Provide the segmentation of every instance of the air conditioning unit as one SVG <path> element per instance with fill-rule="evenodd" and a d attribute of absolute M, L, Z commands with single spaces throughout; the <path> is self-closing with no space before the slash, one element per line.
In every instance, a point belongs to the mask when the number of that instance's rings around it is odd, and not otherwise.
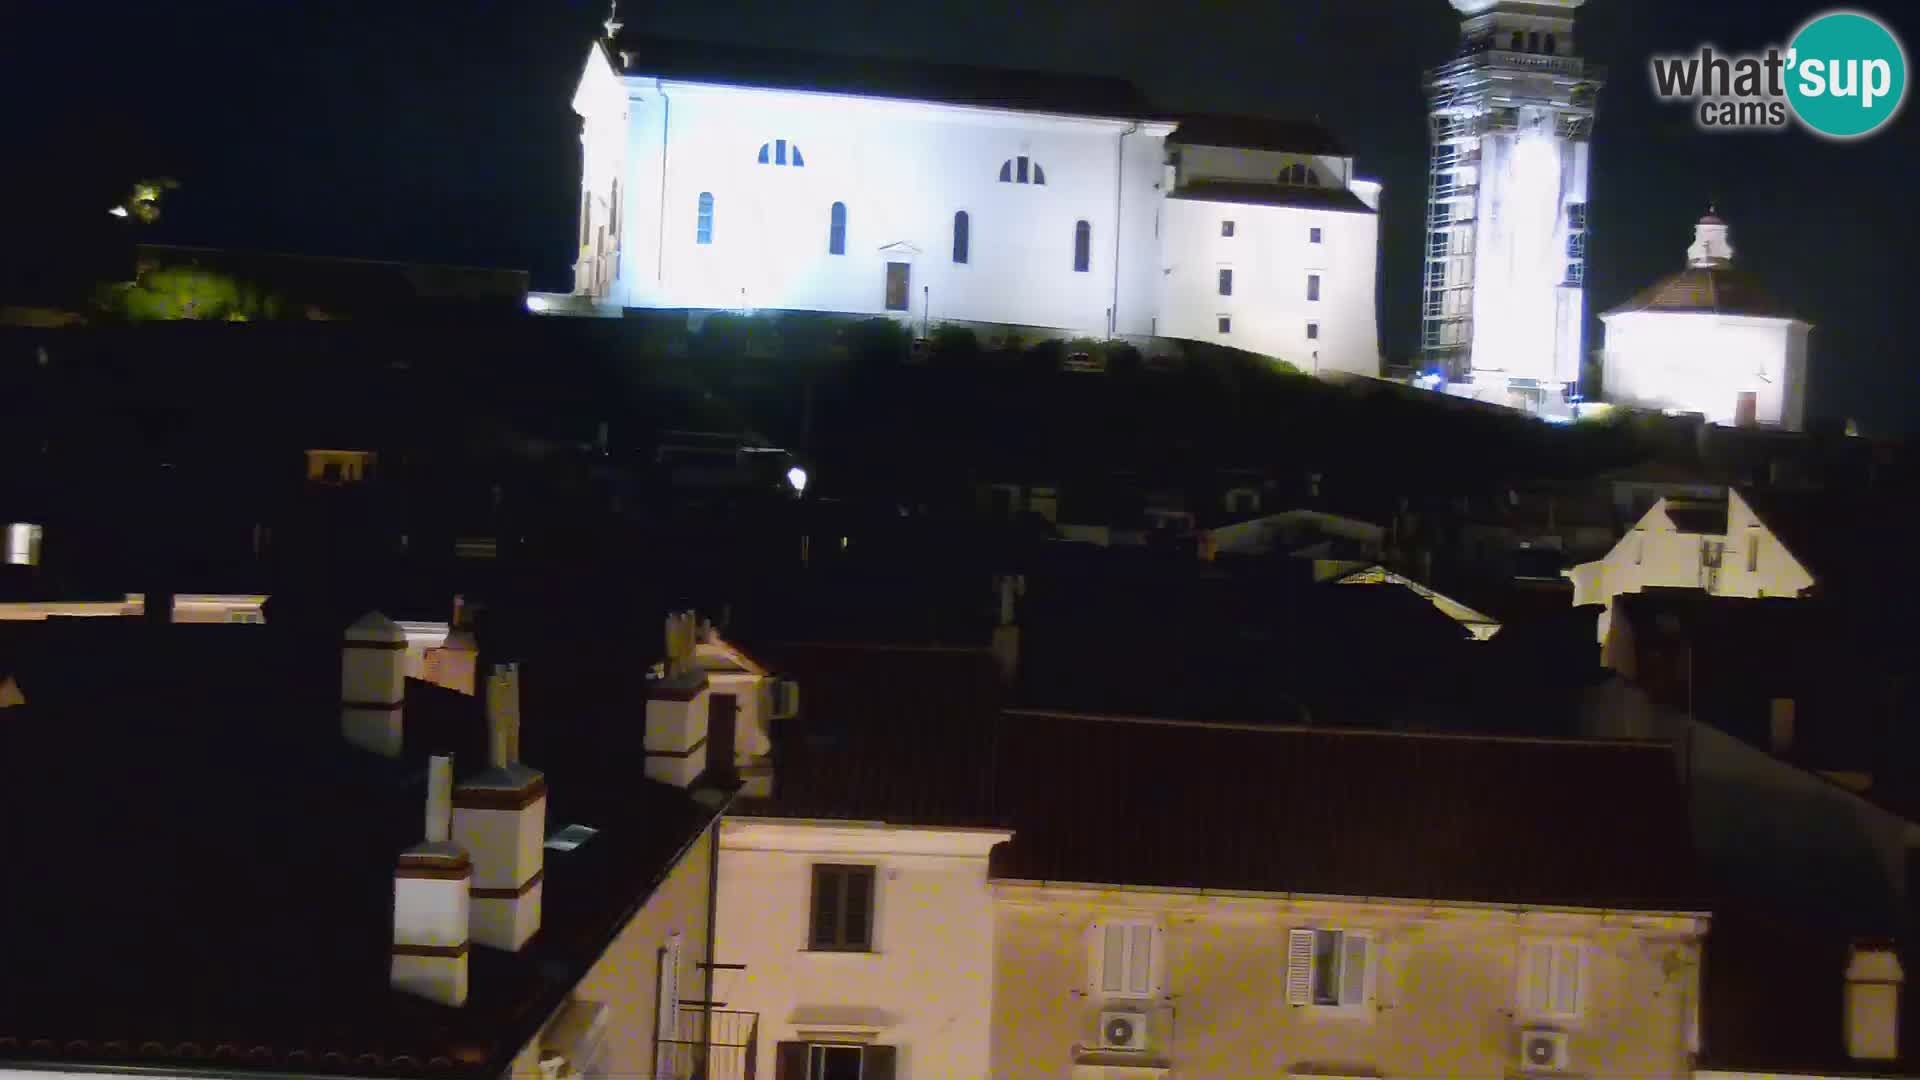
<path fill-rule="evenodd" d="M 800 694 L 798 683 L 786 680 L 777 680 L 772 683 L 771 692 L 771 719 L 791 719 L 798 715 Z"/>
<path fill-rule="evenodd" d="M 1100 1050 L 1144 1051 L 1148 1048 L 1147 1017 L 1146 1013 L 1131 1011 L 1106 1011 L 1101 1013 L 1098 1043 Z"/>
<path fill-rule="evenodd" d="M 1521 1032 L 1519 1052 L 1520 1066 L 1524 1071 L 1535 1073 L 1554 1073 L 1566 1071 L 1569 1067 L 1568 1046 L 1568 1036 L 1563 1032 L 1547 1029 L 1528 1029 Z"/>

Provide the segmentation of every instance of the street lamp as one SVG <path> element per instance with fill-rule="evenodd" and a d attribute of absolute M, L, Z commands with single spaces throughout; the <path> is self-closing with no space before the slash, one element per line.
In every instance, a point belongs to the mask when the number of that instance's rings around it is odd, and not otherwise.
<path fill-rule="evenodd" d="M 795 464 L 786 474 L 786 479 L 793 489 L 796 495 L 803 495 L 809 478 L 805 469 Z"/>

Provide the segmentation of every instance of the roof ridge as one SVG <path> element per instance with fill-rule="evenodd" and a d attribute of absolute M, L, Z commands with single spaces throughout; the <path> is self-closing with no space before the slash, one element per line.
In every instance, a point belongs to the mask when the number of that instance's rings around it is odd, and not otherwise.
<path fill-rule="evenodd" d="M 1000 710 L 1002 715 L 1044 719 L 1071 719 L 1110 723 L 1264 733 L 1391 738 L 1417 740 L 1570 746 L 1602 746 L 1667 750 L 1669 745 L 1662 740 L 1651 738 L 1522 735 L 1473 732 L 1442 732 L 1242 722 L 1217 722 L 1191 719 L 1017 707 L 1007 707 Z"/>

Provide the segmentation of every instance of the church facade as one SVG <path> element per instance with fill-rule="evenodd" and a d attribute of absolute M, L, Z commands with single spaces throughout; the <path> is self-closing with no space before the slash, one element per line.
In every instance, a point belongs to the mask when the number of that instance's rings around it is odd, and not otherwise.
<path fill-rule="evenodd" d="M 1165 337 L 1214 342 L 1282 358 L 1305 370 L 1377 373 L 1378 184 L 1355 178 L 1352 157 L 1318 127 L 1219 117 L 1176 117 L 1156 112 L 1124 81 L 847 59 L 622 36 L 616 23 L 593 49 L 572 105 L 582 119 L 583 172 L 575 292 L 608 306 L 705 310 L 802 310 L 896 316 L 923 333 L 945 322 L 1038 327 L 1066 337 Z"/>

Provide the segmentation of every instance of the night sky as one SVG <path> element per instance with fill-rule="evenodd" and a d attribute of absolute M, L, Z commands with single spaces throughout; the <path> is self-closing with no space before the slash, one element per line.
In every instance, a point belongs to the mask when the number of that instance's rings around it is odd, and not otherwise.
<path fill-rule="evenodd" d="M 9 206 L 0 219 L 0 254 L 17 258 L 32 246 L 5 242 L 98 203 L 100 191 L 142 173 L 181 179 L 152 240 L 240 248 L 525 268 L 543 290 L 569 287 L 580 150 L 569 98 L 606 5 L 598 0 L 337 0 L 301 5 L 272 0 L 143 3 L 13 0 L 0 15 L 0 87 L 18 155 L 4 154 Z M 1914 303 L 1916 109 L 1865 142 L 1833 144 L 1799 134 L 1700 135 L 1685 108 L 1655 102 L 1646 70 L 1650 52 L 1691 51 L 1705 41 L 1733 51 L 1779 42 L 1826 5 L 1809 0 L 1592 0 L 1580 11 L 1579 51 L 1611 70 L 1595 131 L 1589 307 L 1601 311 L 1683 264 L 1692 224 L 1712 199 L 1732 224 L 1740 261 L 1815 326 L 1811 400 L 1814 416 L 1857 418 L 1869 433 L 1920 429 L 1915 320 L 1894 318 L 1895 305 Z M 1380 331 L 1390 359 L 1416 349 L 1426 141 L 1420 76 L 1457 45 L 1457 17 L 1445 0 L 1205 0 L 1191 4 L 989 0 L 716 0 L 628 3 L 621 14 L 631 28 L 670 36 L 1128 76 L 1163 108 L 1319 118 L 1351 146 L 1360 172 L 1386 183 Z M 1913 54 L 1920 28 L 1911 0 L 1880 0 L 1865 9 L 1891 21 Z"/>

